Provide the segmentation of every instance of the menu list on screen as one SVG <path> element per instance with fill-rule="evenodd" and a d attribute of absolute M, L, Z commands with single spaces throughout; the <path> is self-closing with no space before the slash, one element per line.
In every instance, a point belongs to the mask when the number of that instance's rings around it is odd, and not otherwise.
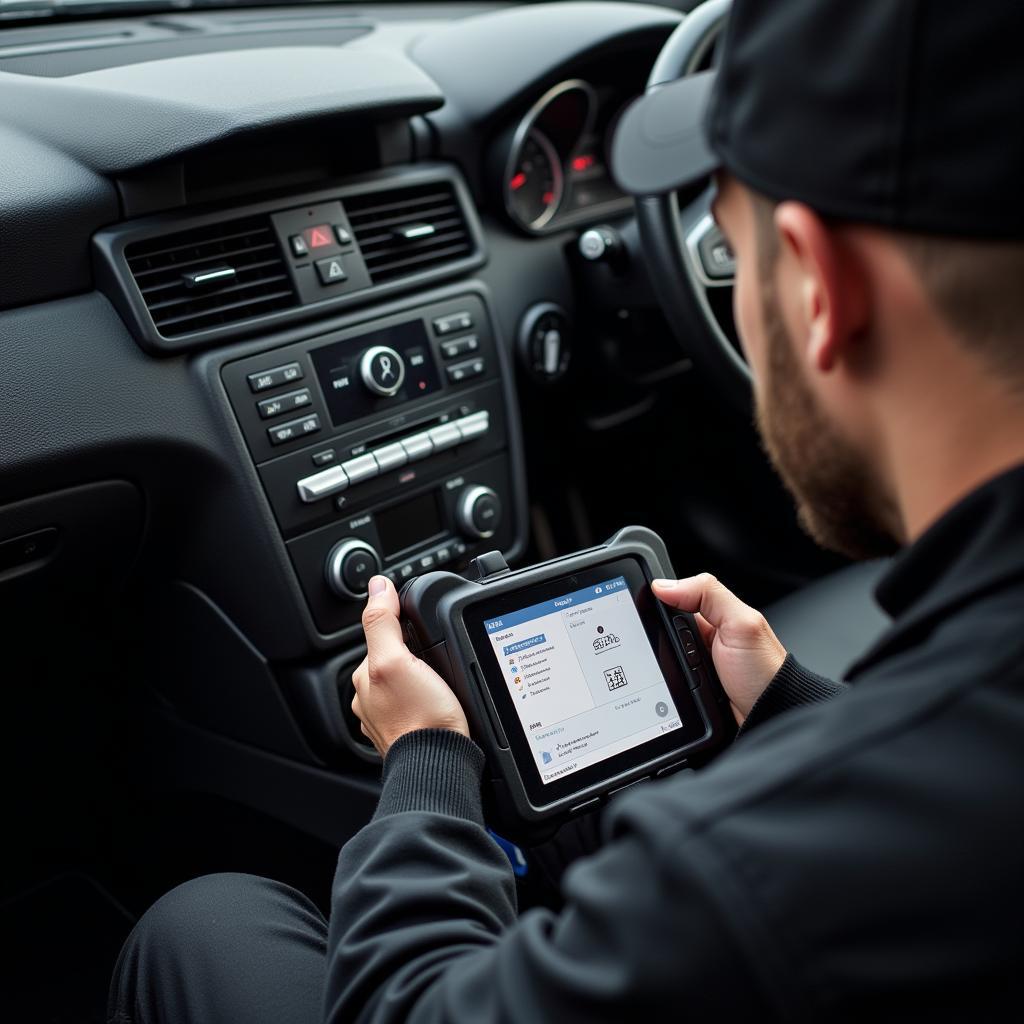
<path fill-rule="evenodd" d="M 683 726 L 623 575 L 486 621 L 484 626 L 531 749 L 542 781 L 546 784 Z"/>

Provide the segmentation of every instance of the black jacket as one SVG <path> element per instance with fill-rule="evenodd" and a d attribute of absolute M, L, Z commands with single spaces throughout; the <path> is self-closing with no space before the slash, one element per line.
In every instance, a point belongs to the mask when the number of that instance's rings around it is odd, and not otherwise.
<path fill-rule="evenodd" d="M 822 687 L 789 663 L 762 698 L 736 744 L 706 770 L 640 786 L 613 802 L 604 815 L 605 842 L 599 852 L 576 863 L 564 876 L 562 912 L 532 909 L 517 918 L 512 872 L 505 857 L 483 828 L 479 796 L 482 753 L 454 732 L 423 731 L 399 739 L 388 755 L 378 814 L 341 852 L 334 888 L 325 1015 L 329 1021 L 569 1022 L 684 1020 L 910 1021 L 991 1020 L 1013 1004 L 1024 954 L 1024 466 L 988 483 L 952 510 L 898 558 L 877 592 L 895 625 L 849 672 L 849 688 Z"/>

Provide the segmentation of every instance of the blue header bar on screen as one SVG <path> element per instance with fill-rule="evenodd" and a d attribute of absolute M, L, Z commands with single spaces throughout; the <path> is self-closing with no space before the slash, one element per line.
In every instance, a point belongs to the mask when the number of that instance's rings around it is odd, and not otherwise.
<path fill-rule="evenodd" d="M 484 622 L 487 633 L 493 633 L 547 615 L 564 610 L 572 606 L 591 602 L 629 588 L 624 576 L 620 576 L 596 585 L 587 587 L 547 601 L 538 603 Z"/>

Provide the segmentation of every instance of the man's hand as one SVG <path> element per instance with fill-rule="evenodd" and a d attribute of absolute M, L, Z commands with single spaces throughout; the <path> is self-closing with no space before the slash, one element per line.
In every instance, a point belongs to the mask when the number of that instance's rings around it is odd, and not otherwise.
<path fill-rule="evenodd" d="M 400 604 L 394 586 L 385 576 L 375 576 L 370 580 L 368 601 L 362 616 L 368 654 L 353 674 L 354 696 L 351 708 L 362 724 L 362 731 L 384 757 L 393 743 L 405 733 L 428 728 L 448 728 L 469 736 L 468 724 L 461 705 L 446 682 L 427 665 L 411 653 L 405 645 L 399 620 Z"/>
<path fill-rule="evenodd" d="M 786 657 L 786 651 L 761 613 L 742 602 L 710 574 L 703 574 L 677 581 L 653 580 L 653 591 L 660 600 L 674 608 L 694 613 L 706 647 L 710 650 L 719 677 L 732 705 L 737 722 L 741 725 L 755 702 L 778 671 Z"/>

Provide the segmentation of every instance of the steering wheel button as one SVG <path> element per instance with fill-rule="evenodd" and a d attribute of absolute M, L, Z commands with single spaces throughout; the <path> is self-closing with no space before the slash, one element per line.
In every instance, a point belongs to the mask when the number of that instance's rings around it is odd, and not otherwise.
<path fill-rule="evenodd" d="M 698 244 L 701 264 L 708 277 L 717 280 L 728 280 L 734 277 L 736 268 L 734 256 L 717 224 L 713 224 L 701 238 Z"/>
<path fill-rule="evenodd" d="M 342 463 L 341 467 L 347 475 L 350 484 L 356 484 L 376 476 L 380 471 L 377 461 L 372 453 L 367 453 Z"/>

